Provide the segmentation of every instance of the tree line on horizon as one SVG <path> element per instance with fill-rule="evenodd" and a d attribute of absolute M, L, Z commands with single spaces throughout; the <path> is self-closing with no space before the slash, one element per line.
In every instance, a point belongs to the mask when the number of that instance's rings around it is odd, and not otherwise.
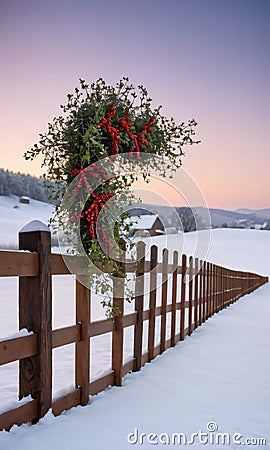
<path fill-rule="evenodd" d="M 0 168 L 0 195 L 6 196 L 15 195 L 19 197 L 26 196 L 38 201 L 55 204 L 57 202 L 52 198 L 53 194 L 55 183 L 51 182 L 42 177 L 36 177 L 29 174 L 25 174 Z M 191 208 L 184 207 L 182 208 L 176 208 L 178 214 L 182 222 L 184 231 L 192 231 L 196 230 L 196 223 Z M 175 226 L 175 224 L 170 222 L 166 216 L 161 211 L 157 211 L 162 218 L 166 226 Z M 138 208 L 140 214 L 145 214 L 145 211 Z"/>
<path fill-rule="evenodd" d="M 54 183 L 49 182 L 42 177 L 36 177 L 29 174 L 24 174 L 19 172 L 15 172 L 3 169 L 0 169 L 0 195 L 6 196 L 15 195 L 20 197 L 23 196 L 27 196 L 39 201 L 44 202 L 50 203 L 54 203 L 54 201 L 51 197 Z"/>

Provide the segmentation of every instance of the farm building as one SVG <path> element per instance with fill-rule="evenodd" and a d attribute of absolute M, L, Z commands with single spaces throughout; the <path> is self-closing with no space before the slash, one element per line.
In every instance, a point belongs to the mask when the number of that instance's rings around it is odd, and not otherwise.
<path fill-rule="evenodd" d="M 132 224 L 131 233 L 132 235 L 136 234 L 138 236 L 148 236 L 146 235 L 155 236 L 163 234 L 164 234 L 164 226 L 161 221 L 157 215 L 143 215 L 139 216 L 132 216 L 130 217 Z"/>
<path fill-rule="evenodd" d="M 29 204 L 30 202 L 30 198 L 27 196 L 22 196 L 19 198 L 19 202 L 23 204 Z"/>

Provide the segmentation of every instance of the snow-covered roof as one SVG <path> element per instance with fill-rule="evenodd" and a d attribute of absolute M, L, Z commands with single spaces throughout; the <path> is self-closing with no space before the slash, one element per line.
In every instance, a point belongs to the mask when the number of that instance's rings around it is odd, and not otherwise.
<path fill-rule="evenodd" d="M 130 219 L 132 223 L 132 228 L 138 230 L 146 230 L 151 229 L 154 223 L 158 216 L 156 215 L 142 215 L 140 216 L 131 216 Z"/>

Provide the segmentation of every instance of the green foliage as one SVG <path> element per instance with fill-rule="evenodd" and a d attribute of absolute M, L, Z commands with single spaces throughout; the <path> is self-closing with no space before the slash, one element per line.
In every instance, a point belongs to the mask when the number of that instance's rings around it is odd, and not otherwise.
<path fill-rule="evenodd" d="M 197 124 L 193 118 L 187 124 L 183 122 L 177 126 L 173 118 L 166 118 L 161 113 L 161 106 L 152 110 L 151 105 L 152 101 L 146 89 L 140 85 L 137 89 L 129 82 L 128 78 L 122 78 L 114 87 L 106 84 L 102 77 L 89 86 L 84 80 L 80 79 L 80 87 L 75 88 L 75 93 L 67 95 L 67 104 L 60 106 L 63 111 L 64 115 L 53 119 L 53 123 L 48 124 L 48 132 L 40 135 L 39 143 L 34 145 L 32 149 L 25 153 L 25 158 L 32 160 L 39 154 L 43 155 L 43 167 L 47 170 L 46 175 L 47 179 L 55 181 L 70 181 L 70 172 L 77 167 L 84 168 L 97 161 L 111 154 L 111 139 L 106 132 L 105 128 L 97 127 L 106 114 L 110 105 L 114 104 L 116 113 L 111 123 L 115 127 L 123 117 L 127 108 L 130 112 L 130 120 L 134 122 L 132 130 L 137 135 L 152 116 L 156 117 L 152 131 L 148 136 L 148 144 L 140 151 L 166 156 L 169 160 L 174 169 L 180 167 L 184 146 L 199 142 L 193 140 L 194 128 Z M 123 130 L 120 134 L 119 153 L 129 153 L 131 144 L 130 139 Z"/>
<path fill-rule="evenodd" d="M 56 209 L 56 217 L 60 223 L 62 218 L 58 216 L 60 208 L 60 201 L 64 183 L 69 186 L 76 174 L 103 159 L 114 154 L 131 154 L 131 164 L 139 166 L 141 175 L 145 181 L 149 182 L 150 168 L 157 169 L 160 175 L 164 177 L 173 172 L 182 165 L 183 147 L 187 145 L 192 145 L 199 142 L 193 140 L 197 123 L 193 118 L 187 123 L 176 124 L 173 118 L 166 118 L 161 113 L 161 106 L 152 109 L 152 101 L 146 89 L 141 85 L 136 88 L 130 83 L 128 78 L 123 77 L 115 86 L 107 85 L 105 81 L 101 78 L 89 86 L 84 80 L 80 79 L 80 86 L 75 88 L 75 92 L 67 95 L 67 103 L 60 106 L 64 114 L 53 119 L 52 123 L 48 124 L 48 131 L 44 134 L 40 134 L 39 142 L 31 149 L 25 153 L 25 159 L 30 160 L 41 154 L 43 158 L 42 166 L 46 171 L 45 175 L 48 181 L 54 181 L 59 188 L 53 195 L 54 199 L 58 199 L 59 203 Z M 95 195 L 118 195 L 119 202 L 129 202 L 133 199 L 131 189 L 136 177 L 132 172 L 124 175 L 115 173 L 108 183 L 102 183 L 95 191 Z M 96 237 L 89 229 L 89 223 L 85 217 L 80 217 L 80 231 L 84 249 L 91 259 L 99 261 L 99 265 L 112 265 L 112 272 L 115 272 L 117 265 L 113 264 L 109 255 L 105 255 Z M 101 225 L 103 231 L 108 237 L 113 235 L 117 243 L 121 239 L 123 231 L 128 232 L 124 214 L 122 215 L 116 225 L 107 218 Z M 103 302 L 106 307 L 109 316 L 115 314 L 114 306 L 107 295 L 110 290 L 106 274 L 103 280 L 98 279 L 92 274 L 97 291 L 106 297 Z M 133 158 L 136 149 L 136 154 L 145 153 L 162 156 L 164 163 L 157 165 L 155 158 L 146 165 L 140 162 L 140 158 Z M 91 193 L 84 206 L 83 212 L 90 211 L 95 200 Z M 110 129 L 105 124 L 113 107 L 113 113 L 110 117 L 109 122 Z M 124 120 L 128 121 L 128 127 L 122 126 Z M 83 207 L 78 201 L 78 211 Z M 99 202 L 99 210 L 104 207 Z"/>

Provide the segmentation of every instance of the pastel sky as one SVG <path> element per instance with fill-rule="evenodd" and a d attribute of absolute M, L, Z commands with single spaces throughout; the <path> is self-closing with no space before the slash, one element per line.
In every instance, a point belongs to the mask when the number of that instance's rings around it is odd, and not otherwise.
<path fill-rule="evenodd" d="M 0 167 L 7 169 L 41 175 L 40 161 L 33 163 L 24 161 L 22 154 L 38 140 L 38 134 L 46 131 L 48 122 L 61 113 L 59 105 L 65 102 L 67 93 L 72 92 L 81 77 L 91 83 L 101 76 L 109 83 L 115 84 L 122 76 L 128 76 L 135 85 L 142 84 L 146 86 L 155 105 L 163 104 L 163 114 L 174 117 L 179 123 L 194 117 L 198 121 L 197 137 L 203 141 L 199 146 L 186 148 L 183 166 L 199 186 L 209 206 L 232 209 L 246 207 L 257 209 L 270 207 L 270 186 L 269 181 L 270 159 L 270 0 L 104 0 L 100 2 L 89 0 L 0 0 L 0 90 Z"/>

